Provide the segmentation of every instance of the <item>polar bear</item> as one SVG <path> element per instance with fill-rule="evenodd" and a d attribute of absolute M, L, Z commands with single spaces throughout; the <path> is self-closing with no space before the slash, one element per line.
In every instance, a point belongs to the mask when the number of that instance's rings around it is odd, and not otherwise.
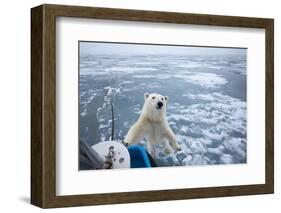
<path fill-rule="evenodd" d="M 155 144 L 164 143 L 164 153 L 169 154 L 172 152 L 171 145 L 174 150 L 180 151 L 182 149 L 178 143 L 175 135 L 169 126 L 166 117 L 166 108 L 168 97 L 155 93 L 150 94 L 145 92 L 144 97 L 145 101 L 143 107 L 142 112 L 139 118 L 135 124 L 130 128 L 123 142 L 127 145 L 135 144 L 139 142 L 140 139 L 144 138 L 147 142 L 148 152 L 153 156 L 155 156 L 155 152 L 154 147 Z"/>

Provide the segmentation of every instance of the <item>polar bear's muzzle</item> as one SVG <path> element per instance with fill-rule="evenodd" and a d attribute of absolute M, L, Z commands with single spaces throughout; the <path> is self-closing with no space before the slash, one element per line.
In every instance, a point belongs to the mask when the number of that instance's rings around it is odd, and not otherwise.
<path fill-rule="evenodd" d="M 160 109 L 163 107 L 163 102 L 159 101 L 157 104 L 157 107 L 155 108 Z"/>

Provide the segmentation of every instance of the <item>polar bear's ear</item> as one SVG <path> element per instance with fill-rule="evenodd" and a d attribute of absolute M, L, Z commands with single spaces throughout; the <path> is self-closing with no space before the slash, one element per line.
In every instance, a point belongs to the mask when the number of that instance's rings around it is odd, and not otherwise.
<path fill-rule="evenodd" d="M 144 93 L 144 100 L 145 100 L 149 97 L 149 93 Z"/>
<path fill-rule="evenodd" d="M 166 102 L 167 100 L 168 102 L 168 96 L 164 96 Z"/>

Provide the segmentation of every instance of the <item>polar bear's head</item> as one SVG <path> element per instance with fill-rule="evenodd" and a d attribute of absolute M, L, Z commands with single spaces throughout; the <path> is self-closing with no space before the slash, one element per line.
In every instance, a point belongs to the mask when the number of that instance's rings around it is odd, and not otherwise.
<path fill-rule="evenodd" d="M 162 119 L 163 115 L 164 117 L 166 113 L 166 107 L 168 99 L 168 97 L 156 93 L 148 94 L 150 93 L 145 93 L 144 96 L 145 101 L 143 109 L 143 113 L 144 115 L 149 117 L 149 119 L 157 121 L 156 120 Z"/>

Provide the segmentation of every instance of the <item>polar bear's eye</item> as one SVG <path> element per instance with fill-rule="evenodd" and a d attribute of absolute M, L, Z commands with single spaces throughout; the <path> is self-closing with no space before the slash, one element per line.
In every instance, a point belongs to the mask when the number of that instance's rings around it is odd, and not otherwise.
<path fill-rule="evenodd" d="M 164 100 L 162 96 L 161 100 L 163 101 Z"/>
<path fill-rule="evenodd" d="M 152 99 L 155 99 L 155 96 L 153 96 Z"/>

